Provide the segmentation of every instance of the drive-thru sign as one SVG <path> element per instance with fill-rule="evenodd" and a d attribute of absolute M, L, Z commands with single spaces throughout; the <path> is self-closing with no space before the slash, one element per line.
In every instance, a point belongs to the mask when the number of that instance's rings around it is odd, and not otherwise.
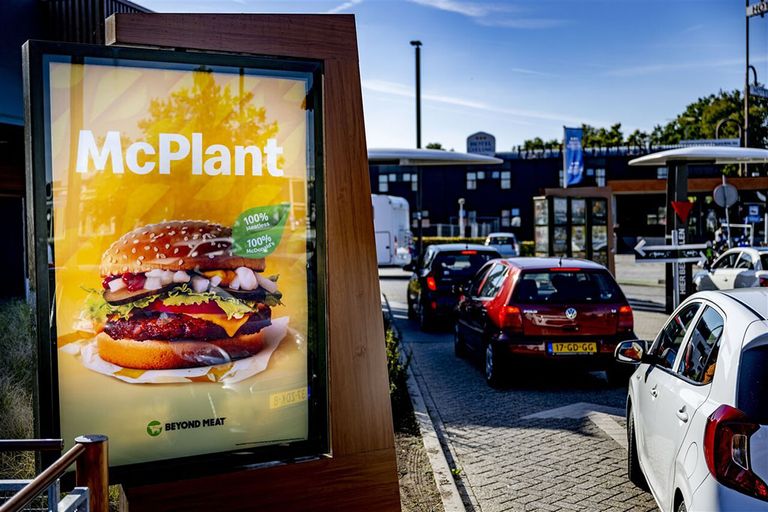
<path fill-rule="evenodd" d="M 674 201 L 683 202 L 688 201 L 688 167 L 700 164 L 768 163 L 768 150 L 755 148 L 720 147 L 716 146 L 693 146 L 650 154 L 631 160 L 628 165 L 668 167 L 667 188 L 667 204 L 671 205 Z M 668 263 L 666 280 L 667 308 L 670 312 L 683 300 L 694 291 L 691 277 L 692 255 L 688 258 L 684 255 L 688 232 L 687 223 L 673 213 L 673 208 L 667 207 L 667 231 L 666 238 L 670 242 L 659 249 L 659 256 L 682 256 L 682 258 L 659 258 Z"/>

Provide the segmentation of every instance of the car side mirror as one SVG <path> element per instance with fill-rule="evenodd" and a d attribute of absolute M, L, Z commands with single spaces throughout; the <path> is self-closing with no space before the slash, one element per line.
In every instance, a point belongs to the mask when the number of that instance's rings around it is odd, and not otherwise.
<path fill-rule="evenodd" d="M 624 341 L 618 344 L 615 351 L 615 360 L 621 363 L 636 364 L 646 361 L 648 357 L 648 343 L 644 340 L 630 340 L 628 341 Z"/>
<path fill-rule="evenodd" d="M 415 271 L 415 264 L 411 262 L 403 266 L 402 268 L 404 271 L 408 271 L 412 272 Z"/>

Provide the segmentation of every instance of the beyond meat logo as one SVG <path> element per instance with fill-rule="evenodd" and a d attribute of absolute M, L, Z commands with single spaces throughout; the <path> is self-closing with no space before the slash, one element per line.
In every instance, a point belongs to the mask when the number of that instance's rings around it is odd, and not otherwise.
<path fill-rule="evenodd" d="M 155 420 L 148 422 L 146 429 L 148 435 L 152 437 L 157 437 L 165 430 L 166 432 L 178 430 L 183 430 L 210 427 L 223 426 L 225 423 L 226 417 L 222 417 L 220 418 L 211 418 L 190 420 L 174 422 L 168 422 L 163 425 L 160 421 Z"/>

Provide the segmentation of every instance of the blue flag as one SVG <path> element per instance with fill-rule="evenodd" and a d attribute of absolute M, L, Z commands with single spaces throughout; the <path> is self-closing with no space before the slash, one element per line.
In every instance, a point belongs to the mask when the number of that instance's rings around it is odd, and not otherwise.
<path fill-rule="evenodd" d="M 583 180 L 584 170 L 584 164 L 582 144 L 582 138 L 583 132 L 582 128 L 572 128 L 564 127 L 564 170 L 565 176 L 564 183 L 566 187 L 580 184 Z"/>

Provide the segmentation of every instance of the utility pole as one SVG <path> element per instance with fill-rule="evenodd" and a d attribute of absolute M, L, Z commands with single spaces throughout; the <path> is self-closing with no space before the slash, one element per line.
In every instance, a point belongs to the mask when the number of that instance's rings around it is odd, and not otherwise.
<path fill-rule="evenodd" d="M 421 90 L 420 67 L 420 48 L 422 44 L 420 40 L 413 40 L 409 43 L 415 47 L 416 95 L 416 143 L 417 149 L 421 149 Z M 419 165 L 417 168 L 417 226 L 418 242 L 417 246 L 418 256 L 418 266 L 420 269 L 423 259 L 423 253 L 424 249 L 423 238 L 423 209 L 422 198 L 423 190 L 422 169 Z"/>
<path fill-rule="evenodd" d="M 415 47 L 415 72 L 416 80 L 415 84 L 416 90 L 416 146 L 419 150 L 421 147 L 421 90 L 420 67 L 420 48 L 422 44 L 420 40 L 414 40 L 409 43 Z"/>

